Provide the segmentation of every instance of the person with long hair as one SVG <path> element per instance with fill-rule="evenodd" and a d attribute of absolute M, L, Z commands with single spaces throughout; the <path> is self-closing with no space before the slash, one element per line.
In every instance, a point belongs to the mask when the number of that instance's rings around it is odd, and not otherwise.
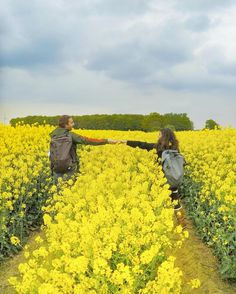
<path fill-rule="evenodd" d="M 159 160 L 162 156 L 162 152 L 166 150 L 176 150 L 180 153 L 179 146 L 179 142 L 176 137 L 174 132 L 170 129 L 168 128 L 165 128 L 161 129 L 157 143 L 150 143 L 139 141 L 124 141 L 127 145 L 134 148 L 138 147 L 142 149 L 144 149 L 148 151 L 155 149 L 156 149 L 157 155 L 158 155 L 157 162 L 159 162 Z M 172 201 L 177 201 L 177 203 L 174 207 L 175 215 L 177 219 L 177 220 L 182 226 L 185 229 L 186 225 L 183 208 L 182 207 L 180 201 L 179 187 L 175 186 L 170 186 L 171 194 L 170 196 Z"/>

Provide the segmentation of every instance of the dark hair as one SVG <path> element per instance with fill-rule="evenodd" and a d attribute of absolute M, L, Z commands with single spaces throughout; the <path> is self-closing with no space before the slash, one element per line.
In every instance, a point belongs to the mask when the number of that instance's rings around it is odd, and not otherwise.
<path fill-rule="evenodd" d="M 64 115 L 60 117 L 59 120 L 59 124 L 58 124 L 61 128 L 65 128 L 68 123 L 68 122 L 71 117 L 72 116 L 66 115 Z"/>
<path fill-rule="evenodd" d="M 168 149 L 177 150 L 179 151 L 179 143 L 174 133 L 171 129 L 167 128 L 164 128 L 160 131 L 162 135 L 159 139 L 157 143 L 157 150 L 158 152 L 163 151 Z"/>

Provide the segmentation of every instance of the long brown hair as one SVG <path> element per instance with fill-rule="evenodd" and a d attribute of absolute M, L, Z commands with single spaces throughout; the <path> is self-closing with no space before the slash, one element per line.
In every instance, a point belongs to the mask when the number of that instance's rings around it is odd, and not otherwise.
<path fill-rule="evenodd" d="M 174 133 L 171 129 L 167 128 L 163 128 L 160 132 L 161 132 L 161 136 L 158 140 L 157 145 L 157 152 L 163 151 L 168 149 L 177 150 L 179 151 L 179 143 Z"/>

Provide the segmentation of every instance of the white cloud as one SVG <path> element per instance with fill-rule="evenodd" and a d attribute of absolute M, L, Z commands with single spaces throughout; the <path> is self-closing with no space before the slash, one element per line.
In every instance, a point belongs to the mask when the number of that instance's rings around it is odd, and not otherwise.
<path fill-rule="evenodd" d="M 197 126 L 211 116 L 225 124 L 231 122 L 236 125 L 236 117 L 228 114 L 235 105 L 236 79 L 236 7 L 233 1 L 208 0 L 178 1 L 132 0 L 128 1 L 102 0 L 78 1 L 72 0 L 68 1 L 60 0 L 56 1 L 34 0 L 29 2 L 8 0 L 2 3 L 0 15 L 2 24 L 1 29 L 1 86 L 0 99 L 11 116 L 15 113 L 36 113 L 40 108 L 41 113 L 55 114 L 64 109 L 69 112 L 77 107 L 76 113 L 111 112 L 147 113 L 154 110 L 161 112 L 187 112 L 193 117 Z M 199 103 L 206 103 L 207 98 L 207 106 L 199 117 Z M 13 111 L 14 103 L 20 107 Z M 38 103 L 40 107 L 33 108 Z M 204 97 L 202 101 L 199 97 Z"/>

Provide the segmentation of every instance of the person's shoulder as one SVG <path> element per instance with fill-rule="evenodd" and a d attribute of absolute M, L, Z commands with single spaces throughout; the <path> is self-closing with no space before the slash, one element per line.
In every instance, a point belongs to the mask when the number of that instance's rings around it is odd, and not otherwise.
<path fill-rule="evenodd" d="M 82 137 L 80 134 L 76 133 L 73 131 L 68 131 L 68 134 L 72 136 L 73 137 Z"/>
<path fill-rule="evenodd" d="M 54 136 L 58 129 L 58 128 L 57 126 L 54 130 L 49 133 L 49 134 L 51 137 Z"/>
<path fill-rule="evenodd" d="M 162 156 L 163 150 L 159 150 L 157 151 L 158 157 L 161 157 Z"/>
<path fill-rule="evenodd" d="M 59 127 L 56 127 L 50 134 L 51 137 L 58 136 L 62 136 L 60 135 L 67 134 L 69 131 L 67 129 Z"/>

